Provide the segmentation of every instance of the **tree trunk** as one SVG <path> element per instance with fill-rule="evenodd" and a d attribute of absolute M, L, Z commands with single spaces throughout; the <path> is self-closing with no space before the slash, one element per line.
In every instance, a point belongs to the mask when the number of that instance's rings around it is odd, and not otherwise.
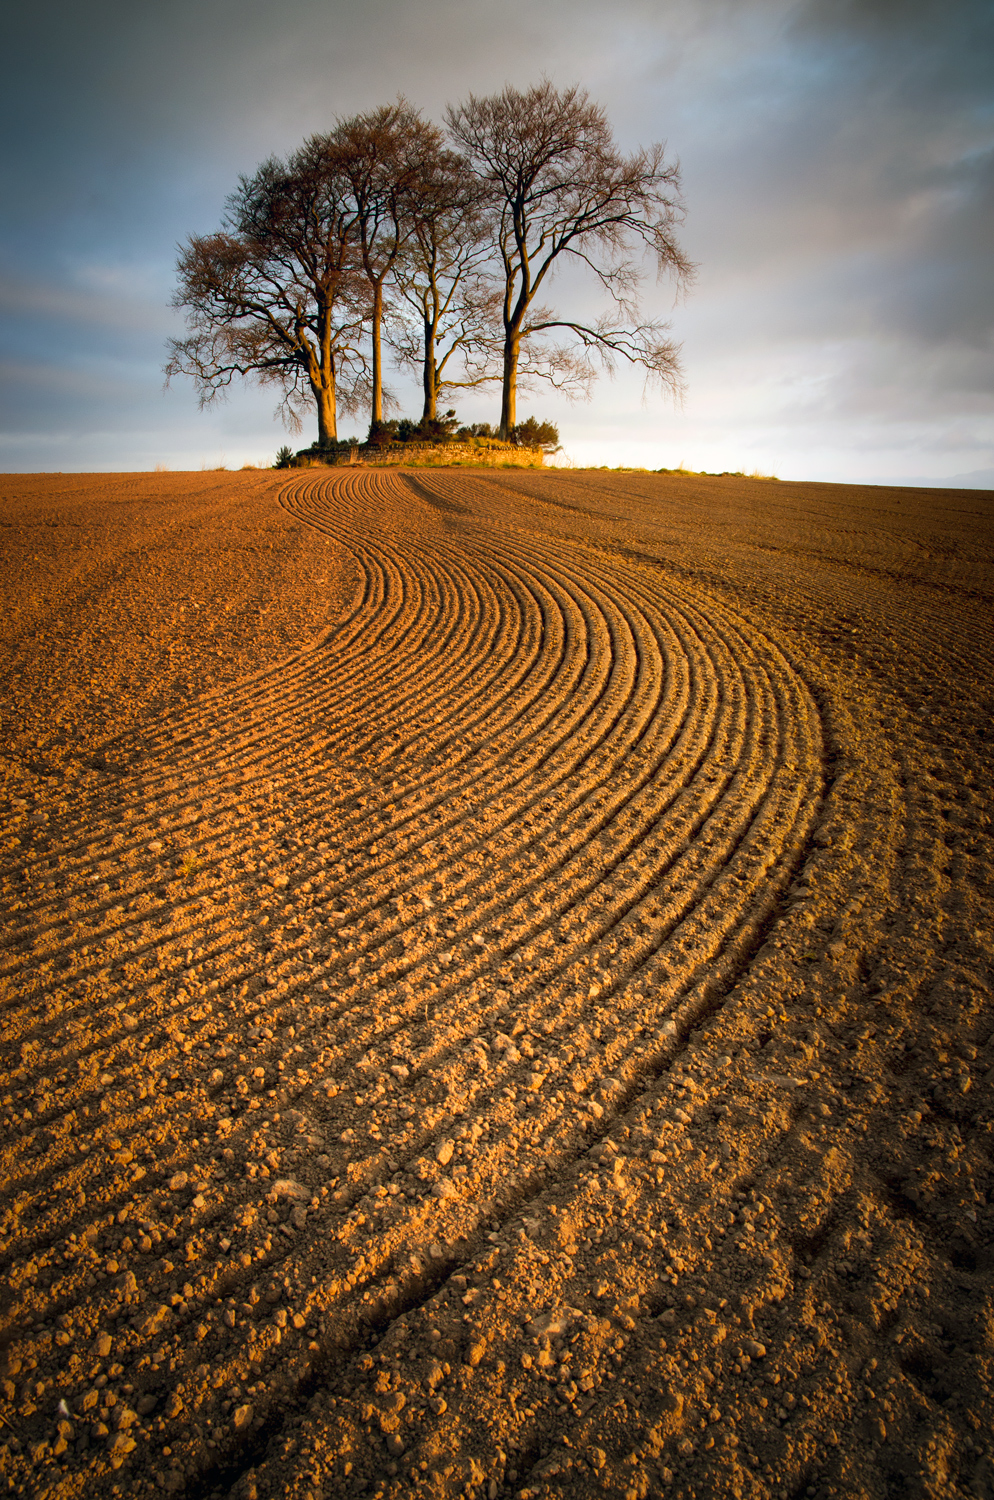
<path fill-rule="evenodd" d="M 437 374 L 435 354 L 435 328 L 431 320 L 426 318 L 424 324 L 424 345 L 423 382 L 424 400 L 422 421 L 435 421 L 437 414 Z"/>
<path fill-rule="evenodd" d="M 505 341 L 503 368 L 502 402 L 499 435 L 506 442 L 510 430 L 516 423 L 516 384 L 519 342 L 515 335 L 509 334 Z"/>
<path fill-rule="evenodd" d="M 333 377 L 330 382 L 315 391 L 318 419 L 318 444 L 323 448 L 337 442 L 337 420 L 335 387 Z"/>
<path fill-rule="evenodd" d="M 381 351 L 382 294 L 382 280 L 373 283 L 372 333 L 372 405 L 371 420 L 373 424 L 381 423 L 383 419 Z"/>

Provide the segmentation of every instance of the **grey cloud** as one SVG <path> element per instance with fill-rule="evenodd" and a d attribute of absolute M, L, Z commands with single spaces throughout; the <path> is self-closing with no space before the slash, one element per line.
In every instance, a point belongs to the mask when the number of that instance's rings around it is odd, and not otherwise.
<path fill-rule="evenodd" d="M 0 247 L 0 330 L 13 367 L 7 405 L 23 431 L 102 431 L 120 446 L 137 425 L 179 446 L 197 445 L 185 432 L 280 438 L 268 396 L 245 390 L 220 412 L 202 416 L 188 388 L 162 393 L 160 371 L 176 240 L 213 228 L 237 174 L 346 112 L 404 93 L 437 119 L 446 100 L 551 73 L 556 82 L 582 81 L 605 105 L 626 145 L 664 137 L 683 160 L 688 208 L 685 244 L 702 268 L 698 287 L 674 316 L 692 379 L 687 411 L 659 422 L 659 430 L 685 432 L 721 371 L 737 370 L 744 390 L 755 362 L 807 375 L 770 381 L 765 422 L 781 436 L 818 419 L 791 391 L 817 389 L 832 442 L 864 451 L 870 426 L 845 426 L 878 415 L 882 444 L 901 413 L 917 424 L 960 408 L 969 423 L 983 414 L 991 333 L 993 11 L 968 0 L 655 0 L 507 0 L 501 7 L 475 0 L 290 0 L 171 0 L 162 6 L 103 0 L 84 6 L 38 0 L 7 16 L 7 55 L 14 58 L 0 103 L 9 150 L 2 167 L 6 222 Z M 654 430 L 656 408 L 639 407 L 637 382 L 602 384 L 584 429 Z M 532 408 L 573 422 L 570 410 L 543 394 Z M 760 419 L 750 407 L 739 428 L 750 441 Z M 653 295 L 664 317 L 673 298 L 664 285 Z M 88 370 L 94 375 L 88 395 L 76 382 Z"/>

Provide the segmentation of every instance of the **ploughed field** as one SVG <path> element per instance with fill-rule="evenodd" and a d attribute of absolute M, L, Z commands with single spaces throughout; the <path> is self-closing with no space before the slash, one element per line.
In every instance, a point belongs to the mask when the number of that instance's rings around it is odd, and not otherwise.
<path fill-rule="evenodd" d="M 991 702 L 994 685 L 994 496 L 600 472 L 308 470 L 295 474 L 8 476 L 2 480 L 3 1051 L 0 1234 L 0 1485 L 20 1496 L 338 1497 L 993 1496 Z"/>

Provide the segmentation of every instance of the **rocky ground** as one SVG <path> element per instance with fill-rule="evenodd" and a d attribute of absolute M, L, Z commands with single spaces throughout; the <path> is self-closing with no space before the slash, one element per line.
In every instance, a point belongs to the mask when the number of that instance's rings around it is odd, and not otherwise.
<path fill-rule="evenodd" d="M 19 1496 L 341 1497 L 928 1497 L 993 1496 L 991 698 L 994 681 L 994 496 L 617 473 L 314 470 L 285 473 L 2 478 L 2 809 L 3 1200 L 0 1204 L 0 1486 Z"/>

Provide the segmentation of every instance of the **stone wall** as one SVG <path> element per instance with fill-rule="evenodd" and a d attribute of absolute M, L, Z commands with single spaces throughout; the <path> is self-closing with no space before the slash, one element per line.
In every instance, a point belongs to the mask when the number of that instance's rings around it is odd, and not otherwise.
<path fill-rule="evenodd" d="M 453 443 L 443 444 L 395 444 L 379 449 L 362 446 L 326 457 L 304 453 L 297 456 L 295 463 L 296 467 L 331 466 L 402 466 L 406 467 L 437 466 L 541 467 L 544 462 L 544 450 L 486 443 Z"/>

